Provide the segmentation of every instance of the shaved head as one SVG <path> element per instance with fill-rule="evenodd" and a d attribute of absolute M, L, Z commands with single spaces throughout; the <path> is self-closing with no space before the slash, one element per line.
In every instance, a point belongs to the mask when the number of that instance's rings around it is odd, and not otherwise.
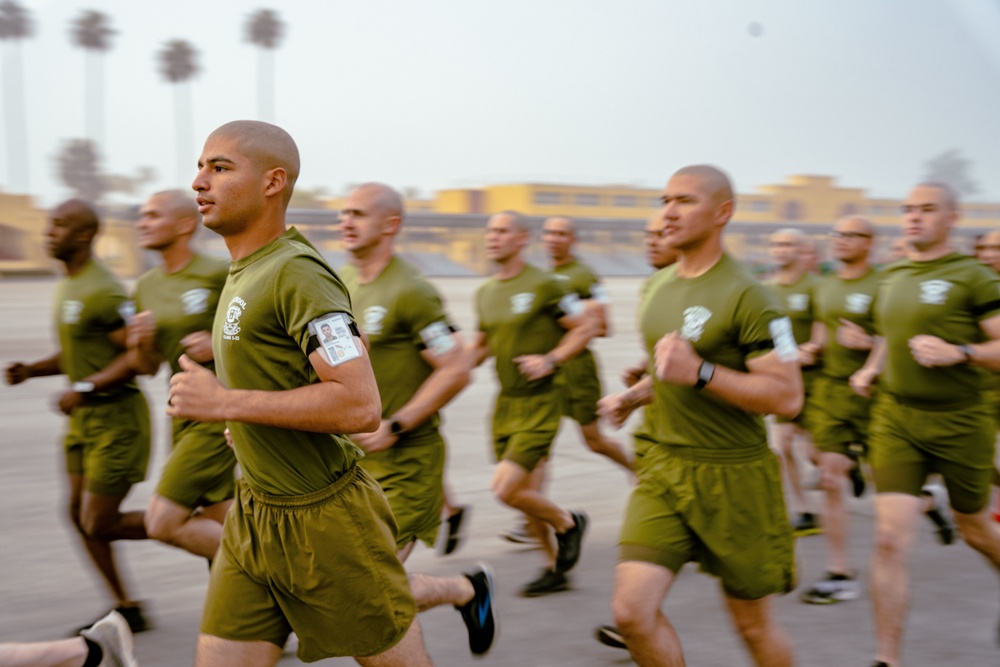
<path fill-rule="evenodd" d="M 298 149 L 292 137 L 280 127 L 260 121 L 241 120 L 227 123 L 219 127 L 209 136 L 209 140 L 216 137 L 232 138 L 239 142 L 240 149 L 262 172 L 277 168 L 284 170 L 286 177 L 286 184 L 283 195 L 286 206 L 292 195 L 300 169 L 300 162 Z"/>
<path fill-rule="evenodd" d="M 799 229 L 795 228 L 784 228 L 772 233 L 771 238 L 782 236 L 792 237 L 800 246 L 809 242 L 809 236 Z"/>
<path fill-rule="evenodd" d="M 941 203 L 945 205 L 950 211 L 957 211 L 959 207 L 959 200 L 957 194 L 953 188 L 946 183 L 933 181 L 918 183 L 913 190 L 920 188 L 931 188 L 939 191 L 941 198 Z"/>
<path fill-rule="evenodd" d="M 53 210 L 52 217 L 63 220 L 76 231 L 85 230 L 95 234 L 99 231 L 100 223 L 98 215 L 92 204 L 82 199 L 71 199 L 62 203 Z"/>
<path fill-rule="evenodd" d="M 730 178 L 725 172 L 711 165 L 693 165 L 680 168 L 673 176 L 692 176 L 700 180 L 706 194 L 710 196 L 714 203 L 720 204 L 726 201 L 734 201 L 734 194 Z"/>
<path fill-rule="evenodd" d="M 844 216 L 835 222 L 834 228 L 838 230 L 847 230 L 855 232 L 859 232 L 868 234 L 874 237 L 876 233 L 875 227 L 869 219 L 859 215 Z"/>
<path fill-rule="evenodd" d="M 199 216 L 196 202 L 194 196 L 189 192 L 177 189 L 156 192 L 149 199 L 156 198 L 160 200 L 166 212 L 175 217 L 183 218 Z"/>
<path fill-rule="evenodd" d="M 495 218 L 501 216 L 503 216 L 510 218 L 512 223 L 518 230 L 526 232 L 530 231 L 526 218 L 519 212 L 512 210 L 505 210 L 491 216 Z"/>
<path fill-rule="evenodd" d="M 555 230 L 567 232 L 571 235 L 575 236 L 575 232 L 573 220 L 571 218 L 563 216 L 549 217 L 544 223 L 543 229 L 548 230 Z"/>
<path fill-rule="evenodd" d="M 401 195 L 393 188 L 385 184 L 376 182 L 369 182 L 356 187 L 354 193 L 362 193 L 372 196 L 371 203 L 378 213 L 387 216 L 394 216 L 403 217 L 404 211 L 404 201 Z"/>

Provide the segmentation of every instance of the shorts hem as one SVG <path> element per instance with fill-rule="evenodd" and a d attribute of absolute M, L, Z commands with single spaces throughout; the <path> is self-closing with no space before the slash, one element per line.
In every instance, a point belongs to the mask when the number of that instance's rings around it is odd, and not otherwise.
<path fill-rule="evenodd" d="M 668 552 L 652 547 L 635 544 L 620 544 L 618 562 L 639 561 L 661 566 L 677 574 L 688 560 L 685 556 Z"/>

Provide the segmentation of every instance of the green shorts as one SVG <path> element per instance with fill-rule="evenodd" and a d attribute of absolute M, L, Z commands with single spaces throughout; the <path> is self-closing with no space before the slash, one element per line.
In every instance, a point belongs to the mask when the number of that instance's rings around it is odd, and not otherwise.
<path fill-rule="evenodd" d="M 640 481 L 629 498 L 619 539 L 619 560 L 649 562 L 678 572 L 686 562 L 698 562 L 701 570 L 719 578 L 727 595 L 741 599 L 758 599 L 774 593 L 786 593 L 794 587 L 795 570 L 793 536 L 785 508 L 778 460 L 771 451 L 761 448 L 751 448 L 739 459 L 730 452 L 726 461 L 695 460 L 676 448 L 657 446 L 647 449 L 640 472 Z"/>
<path fill-rule="evenodd" d="M 809 400 L 809 415 L 813 441 L 820 452 L 838 453 L 848 457 L 851 444 L 867 445 L 872 401 L 857 394 L 851 389 L 846 380 L 839 380 L 827 377 L 820 377 L 815 382 Z"/>
<path fill-rule="evenodd" d="M 72 411 L 64 441 L 67 474 L 83 476 L 86 480 L 86 490 L 93 494 L 117 497 L 124 497 L 133 485 L 145 479 L 150 453 L 150 416 L 146 399 L 140 391 L 125 392 L 114 398 L 95 404 L 80 406 Z"/>
<path fill-rule="evenodd" d="M 564 409 L 563 414 L 582 425 L 591 424 L 597 420 L 597 403 L 601 396 L 601 389 L 595 357 L 589 349 L 585 349 L 578 356 L 571 359 L 562 366 L 562 380 L 565 386 Z"/>
<path fill-rule="evenodd" d="M 641 429 L 633 432 L 634 454 L 634 470 L 638 473 L 640 467 L 644 460 L 646 454 L 651 448 L 655 446 L 656 442 L 648 432 Z"/>
<path fill-rule="evenodd" d="M 237 497 L 225 520 L 221 545 L 212 566 L 200 632 L 232 641 L 266 641 L 282 648 L 291 632 L 299 638 L 298 658 L 307 663 L 334 656 L 368 656 L 383 652 L 403 638 L 416 612 L 406 574 L 395 552 L 395 524 L 386 499 L 375 481 L 357 465 L 328 487 L 303 496 L 275 496 L 252 491 L 242 477 L 237 484 Z"/>
<path fill-rule="evenodd" d="M 992 406 L 984 402 L 951 410 L 929 410 L 902 404 L 893 396 L 883 393 L 875 398 L 870 431 L 870 457 L 877 493 L 896 492 L 919 496 L 929 473 L 941 473 L 948 490 L 951 506 L 960 513 L 973 514 L 983 510 L 990 498 L 996 430 Z"/>
<path fill-rule="evenodd" d="M 203 423 L 175 420 L 175 425 L 180 424 L 173 432 L 173 448 L 161 473 L 160 480 L 156 488 L 156 494 L 189 509 L 210 506 L 233 498 L 235 489 L 235 470 L 236 460 L 233 450 L 227 445 L 224 437 L 225 423 Z"/>
<path fill-rule="evenodd" d="M 562 386 L 553 385 L 546 390 L 533 394 L 512 396 L 501 393 L 497 399 L 492 425 L 496 460 L 509 460 L 531 472 L 541 460 L 549 455 L 552 443 L 557 435 L 562 415 Z"/>
<path fill-rule="evenodd" d="M 445 444 L 439 432 L 435 430 L 414 436 L 406 435 L 388 449 L 365 455 L 360 464 L 379 483 L 387 498 L 398 526 L 397 549 L 418 539 L 430 546 L 434 545 L 440 523 L 443 504 L 443 475 L 445 460 Z"/>

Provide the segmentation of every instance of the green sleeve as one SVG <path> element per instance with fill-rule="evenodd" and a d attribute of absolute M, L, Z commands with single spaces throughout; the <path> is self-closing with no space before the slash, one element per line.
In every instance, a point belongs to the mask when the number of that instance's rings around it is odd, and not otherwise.
<path fill-rule="evenodd" d="M 296 255 L 281 267 L 281 275 L 276 282 L 274 297 L 274 308 L 280 323 L 290 337 L 295 340 L 304 354 L 308 356 L 310 339 L 309 322 L 326 314 L 341 312 L 347 314 L 350 321 L 354 322 L 350 301 L 346 287 L 328 266 L 317 258 L 306 255 Z"/>

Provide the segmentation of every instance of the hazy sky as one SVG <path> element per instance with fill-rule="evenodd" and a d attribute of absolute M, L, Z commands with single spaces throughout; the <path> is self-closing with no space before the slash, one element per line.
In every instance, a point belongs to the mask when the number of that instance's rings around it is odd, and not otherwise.
<path fill-rule="evenodd" d="M 1000 0 L 414 0 L 380 1 L 284 0 L 270 5 L 238 1 L 22 0 L 34 19 L 35 37 L 20 44 L 29 132 L 29 186 L 47 205 L 68 194 L 56 176 L 55 159 L 64 140 L 84 136 L 84 53 L 70 44 L 69 23 L 86 8 L 108 13 L 118 34 L 104 60 L 105 170 L 131 176 L 144 166 L 155 168 L 159 178 L 143 192 L 189 184 L 205 135 L 227 120 L 257 117 L 257 51 L 242 38 L 246 17 L 261 6 L 277 9 L 286 24 L 286 38 L 275 54 L 277 121 L 297 139 L 303 164 L 299 185 L 341 192 L 347 183 L 378 180 L 423 191 L 498 182 L 623 183 L 659 187 L 674 169 L 692 162 L 712 162 L 729 171 L 743 193 L 799 172 L 834 175 L 843 186 L 868 188 L 872 196 L 900 197 L 923 173 L 926 160 L 954 147 L 970 160 L 980 199 L 1000 202 Z M 155 52 L 175 37 L 192 41 L 200 53 L 201 74 L 189 84 L 194 126 L 191 137 L 177 137 L 174 90 L 159 74 Z M 178 177 L 177 142 L 190 153 L 190 171 Z M 6 158 L 0 160 L 0 186 L 11 185 Z"/>

